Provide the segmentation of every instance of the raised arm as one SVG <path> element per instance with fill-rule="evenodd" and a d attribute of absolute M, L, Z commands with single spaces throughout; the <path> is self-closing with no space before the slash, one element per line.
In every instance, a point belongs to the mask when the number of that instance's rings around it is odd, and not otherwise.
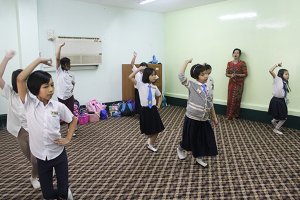
<path fill-rule="evenodd" d="M 41 58 L 39 57 L 30 64 L 18 75 L 17 79 L 17 83 L 18 93 L 20 98 L 23 103 L 25 102 L 26 92 L 27 92 L 26 81 L 29 76 L 34 69 L 40 64 L 42 63 L 47 65 L 50 66 L 52 65 L 52 61 L 51 58 L 47 59 L 45 58 Z"/>
<path fill-rule="evenodd" d="M 145 69 L 147 67 L 144 66 L 142 66 L 138 68 L 129 75 L 128 78 L 132 81 L 135 86 L 136 84 L 135 75 L 140 71 Z"/>
<path fill-rule="evenodd" d="M 188 64 L 192 62 L 192 58 L 191 58 L 187 60 L 186 59 L 179 71 L 179 74 L 181 74 L 185 73 L 186 67 L 187 69 Z"/>
<path fill-rule="evenodd" d="M 134 50 L 133 55 L 133 57 L 131 61 L 131 65 L 134 66 L 137 55 L 137 54 Z"/>
<path fill-rule="evenodd" d="M 58 46 L 56 53 L 56 69 L 58 69 L 60 65 L 60 61 L 61 49 L 65 44 L 65 42 L 64 42 Z"/>
<path fill-rule="evenodd" d="M 281 67 L 282 66 L 282 62 L 281 62 L 277 64 L 276 64 L 269 69 L 269 72 L 272 76 L 274 79 L 276 77 L 276 73 L 275 75 L 274 70 L 276 67 Z"/>
<path fill-rule="evenodd" d="M 7 52 L 2 61 L 0 65 L 0 86 L 3 90 L 5 83 L 5 82 L 3 78 L 3 75 L 6 68 L 7 64 L 9 61 L 9 60 L 13 58 L 15 54 L 15 51 L 11 50 L 8 52 Z"/>

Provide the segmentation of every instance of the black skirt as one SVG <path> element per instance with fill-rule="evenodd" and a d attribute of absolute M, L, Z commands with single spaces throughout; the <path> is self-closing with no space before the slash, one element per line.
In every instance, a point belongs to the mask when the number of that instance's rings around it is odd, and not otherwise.
<path fill-rule="evenodd" d="M 165 129 L 163 124 L 156 106 L 152 106 L 151 110 L 149 107 L 141 107 L 140 118 L 140 127 L 141 133 L 148 135 L 156 134 L 164 130 Z"/>
<path fill-rule="evenodd" d="M 191 119 L 186 116 L 185 117 L 183 129 L 182 140 L 180 144 L 180 146 L 184 149 L 188 151 L 192 151 L 192 153 L 193 157 L 198 158 L 196 157 L 211 156 L 216 156 L 218 153 L 217 147 L 213 130 L 211 125 L 209 121 L 199 121 Z"/>
<path fill-rule="evenodd" d="M 141 106 L 140 100 L 139 93 L 138 89 L 135 88 L 135 114 L 140 114 Z"/>
<path fill-rule="evenodd" d="M 273 97 L 270 102 L 268 112 L 268 114 L 272 115 L 273 118 L 277 120 L 286 120 L 287 118 L 288 112 L 286 103 L 284 98 L 281 98 Z"/>

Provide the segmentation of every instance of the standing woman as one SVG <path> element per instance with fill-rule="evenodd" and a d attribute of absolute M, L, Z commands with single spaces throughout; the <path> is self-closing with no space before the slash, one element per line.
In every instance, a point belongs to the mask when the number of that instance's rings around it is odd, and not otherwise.
<path fill-rule="evenodd" d="M 247 77 L 247 74 L 248 76 L 246 63 L 244 61 L 240 60 L 240 57 L 242 53 L 240 49 L 236 48 L 233 50 L 232 57 L 233 55 L 233 60 L 227 63 L 226 76 L 229 77 L 228 90 L 227 106 L 227 110 L 226 115 L 228 120 L 232 120 L 234 118 L 238 118 L 240 115 L 240 107 L 243 90 L 245 77 Z"/>

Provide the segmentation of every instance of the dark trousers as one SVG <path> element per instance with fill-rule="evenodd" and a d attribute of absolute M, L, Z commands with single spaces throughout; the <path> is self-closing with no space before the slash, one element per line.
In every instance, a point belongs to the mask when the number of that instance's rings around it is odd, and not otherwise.
<path fill-rule="evenodd" d="M 67 199 L 68 195 L 68 189 L 69 185 L 68 178 L 68 160 L 67 155 L 65 149 L 64 149 L 62 153 L 57 157 L 51 160 L 43 160 L 37 159 L 38 169 L 39 178 L 42 192 L 44 198 L 47 199 Z M 54 189 L 53 182 L 53 167 L 55 170 L 57 181 L 57 189 Z"/>
<path fill-rule="evenodd" d="M 72 95 L 71 97 L 65 100 L 63 100 L 59 98 L 58 97 L 58 101 L 66 105 L 70 111 L 74 114 L 74 96 Z M 69 128 L 69 123 L 68 126 Z"/>
<path fill-rule="evenodd" d="M 71 112 L 73 113 L 74 111 L 74 96 L 72 95 L 71 97 L 65 100 L 58 98 L 58 101 L 66 105 Z"/>

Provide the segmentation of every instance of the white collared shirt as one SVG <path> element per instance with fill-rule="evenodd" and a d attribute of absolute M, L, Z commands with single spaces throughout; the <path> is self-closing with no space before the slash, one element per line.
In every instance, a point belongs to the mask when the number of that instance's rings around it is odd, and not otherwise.
<path fill-rule="evenodd" d="M 145 83 L 138 81 L 140 82 L 137 82 L 136 86 L 139 92 L 140 102 L 141 102 L 141 106 L 146 107 L 144 106 L 148 106 L 148 90 L 149 90 L 148 86 L 151 85 L 152 99 L 152 105 L 156 105 L 156 101 L 155 97 L 161 95 L 161 93 L 156 85 L 151 84 L 147 83 Z"/>
<path fill-rule="evenodd" d="M 50 160 L 55 158 L 61 154 L 64 148 L 64 146 L 53 143 L 55 139 L 61 138 L 60 127 L 60 119 L 68 123 L 72 122 L 73 115 L 69 109 L 63 104 L 57 101 L 51 99 L 46 106 L 35 97 L 32 97 L 27 93 L 24 105 L 26 113 L 28 128 L 30 134 L 29 141 L 31 151 L 34 156 L 39 159 L 44 160 Z"/>
<path fill-rule="evenodd" d="M 57 97 L 61 99 L 65 100 L 69 98 L 73 95 L 73 91 L 75 82 L 75 77 L 72 72 L 71 72 L 68 70 L 62 70 L 61 66 L 59 66 L 57 70 L 57 89 L 58 87 Z"/>
<path fill-rule="evenodd" d="M 8 100 L 8 104 L 7 123 L 7 128 L 8 132 L 17 137 L 19 132 L 22 126 L 26 131 L 28 131 L 26 117 L 24 107 L 20 99 L 18 94 L 15 92 L 11 86 L 5 83 L 5 84 L 2 91 L 2 96 L 6 98 Z"/>
<path fill-rule="evenodd" d="M 284 98 L 284 95 L 283 82 L 282 78 L 281 78 L 277 76 L 275 76 L 275 78 L 273 80 L 273 96 L 279 98 Z"/>

